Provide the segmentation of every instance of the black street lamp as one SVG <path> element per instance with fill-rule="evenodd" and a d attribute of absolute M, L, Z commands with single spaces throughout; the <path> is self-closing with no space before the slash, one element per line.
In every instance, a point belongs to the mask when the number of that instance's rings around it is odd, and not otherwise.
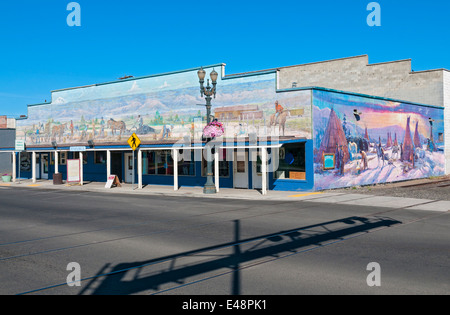
<path fill-rule="evenodd" d="M 211 124 L 211 103 L 212 97 L 216 97 L 216 89 L 218 74 L 214 69 L 210 74 L 210 76 L 212 83 L 212 88 L 209 83 L 209 79 L 207 79 L 207 84 L 205 88 L 204 81 L 206 74 L 202 67 L 198 72 L 198 77 L 199 77 L 201 97 L 205 97 L 206 102 L 207 118 L 207 124 Z M 206 194 L 212 194 L 216 193 L 216 188 L 213 180 L 212 161 L 212 157 L 211 146 L 206 145 L 207 147 L 207 180 L 203 192 Z M 207 144 L 212 140 L 208 137 Z"/>

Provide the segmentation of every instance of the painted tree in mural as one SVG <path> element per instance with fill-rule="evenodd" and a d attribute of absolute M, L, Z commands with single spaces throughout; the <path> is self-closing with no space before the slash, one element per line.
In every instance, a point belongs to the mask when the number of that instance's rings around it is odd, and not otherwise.
<path fill-rule="evenodd" d="M 351 136 L 351 132 L 347 125 L 347 121 L 346 116 L 344 113 L 343 122 L 343 126 L 344 134 L 345 134 L 347 138 Z"/>
<path fill-rule="evenodd" d="M 158 110 L 157 110 L 155 114 L 155 117 L 153 122 L 158 125 L 159 124 L 163 124 L 164 122 L 163 118 L 160 114 Z"/>
<path fill-rule="evenodd" d="M 420 139 L 418 131 L 418 122 L 417 120 L 416 124 L 414 136 L 413 140 L 414 142 L 414 146 L 417 147 L 421 148 L 422 147 L 420 141 Z"/>
<path fill-rule="evenodd" d="M 341 122 L 333 108 L 332 108 L 326 129 L 324 134 L 322 138 L 320 147 L 315 157 L 315 163 L 322 163 L 322 153 L 335 153 L 342 145 L 342 149 L 344 152 L 344 156 L 343 161 L 339 161 L 345 164 L 349 158 L 348 144 L 345 133 L 342 126 Z"/>
<path fill-rule="evenodd" d="M 434 124 L 430 123 L 430 128 L 431 126 L 430 133 L 430 138 L 426 141 L 428 142 L 427 145 L 428 150 L 435 152 L 436 151 L 436 147 L 434 142 L 433 131 L 433 125 Z"/>
<path fill-rule="evenodd" d="M 387 140 L 386 147 L 391 147 L 392 145 L 392 141 L 391 134 L 389 131 L 387 134 Z"/>
<path fill-rule="evenodd" d="M 408 117 L 407 120 L 405 135 L 403 144 L 403 148 L 401 156 L 401 161 L 408 161 L 412 163 L 413 162 L 414 154 L 414 146 L 413 141 L 411 136 L 410 125 L 410 117 Z"/>

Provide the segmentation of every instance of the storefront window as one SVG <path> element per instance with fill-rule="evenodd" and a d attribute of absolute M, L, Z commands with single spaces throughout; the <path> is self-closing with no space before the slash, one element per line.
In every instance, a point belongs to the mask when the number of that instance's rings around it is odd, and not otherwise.
<path fill-rule="evenodd" d="M 82 152 L 83 154 L 83 164 L 87 164 L 88 156 L 88 152 Z M 80 152 L 74 152 L 73 155 L 73 159 L 79 159 L 80 157 Z"/>
<path fill-rule="evenodd" d="M 23 152 L 21 153 L 20 154 L 20 170 L 26 172 L 27 172 L 31 171 L 31 167 L 32 153 L 28 152 Z"/>
<path fill-rule="evenodd" d="M 155 152 L 153 151 L 149 151 L 151 152 L 143 152 L 143 174 L 146 175 L 151 175 L 155 174 L 155 170 L 154 166 L 155 162 L 154 163 Z"/>
<path fill-rule="evenodd" d="M 279 164 L 278 168 L 274 173 L 274 179 L 287 179 L 304 180 L 306 179 L 305 160 L 305 143 L 295 143 L 293 144 L 286 144 L 282 146 L 279 150 Z"/>
<path fill-rule="evenodd" d="M 174 175 L 173 164 L 173 159 L 171 154 L 171 150 L 154 150 L 156 151 L 143 152 L 143 175 Z"/>
<path fill-rule="evenodd" d="M 106 162 L 107 156 L 106 151 L 95 151 L 94 154 L 94 158 L 95 164 L 106 164 Z"/>
<path fill-rule="evenodd" d="M 261 165 L 262 167 L 261 153 L 259 152 L 258 151 L 256 165 L 256 169 L 257 175 L 261 175 L 262 173 L 262 169 Z"/>
<path fill-rule="evenodd" d="M 195 176 L 195 167 L 194 154 L 194 150 L 189 150 L 191 154 L 190 153 L 191 156 L 189 161 L 185 161 L 184 156 L 184 152 L 180 152 L 178 155 L 182 157 L 181 161 L 178 161 L 178 175 L 183 176 Z"/>
<path fill-rule="evenodd" d="M 58 164 L 61 165 L 66 165 L 67 158 L 68 154 L 67 152 L 58 152 Z M 55 154 L 53 151 L 51 154 L 51 165 L 54 165 L 55 159 Z"/>
<path fill-rule="evenodd" d="M 226 149 L 220 149 L 219 152 L 219 177 L 229 177 L 230 175 L 230 171 L 229 162 L 227 159 Z M 207 174 L 207 163 L 202 153 L 202 175 L 204 178 Z M 213 175 L 215 175 L 215 172 L 214 161 L 212 167 L 213 171 Z"/>

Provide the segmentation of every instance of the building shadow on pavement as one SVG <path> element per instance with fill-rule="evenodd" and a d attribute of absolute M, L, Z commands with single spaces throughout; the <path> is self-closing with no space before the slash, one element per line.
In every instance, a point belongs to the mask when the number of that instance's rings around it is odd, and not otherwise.
<path fill-rule="evenodd" d="M 240 220 L 234 221 L 234 241 L 148 260 L 116 264 L 118 265 L 107 264 L 100 269 L 97 274 L 85 280 L 80 295 L 114 295 L 168 293 L 176 294 L 176 288 L 218 277 L 227 276 L 232 277 L 228 294 L 237 295 L 241 294 L 241 269 L 278 259 L 304 251 L 318 246 L 322 246 L 379 229 L 403 223 L 402 222 L 384 217 L 360 217 L 354 216 L 341 219 L 245 239 L 240 240 Z"/>

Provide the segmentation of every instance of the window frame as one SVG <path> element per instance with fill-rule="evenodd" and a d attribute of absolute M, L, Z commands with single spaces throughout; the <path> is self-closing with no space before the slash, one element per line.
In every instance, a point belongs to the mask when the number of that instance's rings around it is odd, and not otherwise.
<path fill-rule="evenodd" d="M 58 165 L 66 165 L 67 163 L 68 156 L 68 152 L 66 151 L 58 151 Z M 51 154 L 50 161 L 50 165 L 55 165 L 55 152 L 50 152 Z"/>
<path fill-rule="evenodd" d="M 227 150 L 229 149 L 220 149 L 218 150 L 223 150 L 221 155 L 219 152 L 219 178 L 230 178 L 231 174 L 232 167 L 230 167 L 230 161 L 227 160 Z M 206 160 L 203 155 L 203 151 L 202 149 L 201 172 L 201 177 L 202 177 L 206 178 L 207 166 Z M 224 176 L 225 175 L 220 175 L 221 165 L 221 163 L 226 163 L 228 175 Z M 213 176 L 215 176 L 215 168 L 213 164 Z"/>
<path fill-rule="evenodd" d="M 99 165 L 106 165 L 107 163 L 107 151 L 94 151 L 94 164 Z M 97 162 L 97 154 L 100 153 L 104 154 L 104 162 Z"/>
<path fill-rule="evenodd" d="M 294 143 L 286 143 L 281 146 L 278 152 L 279 156 L 279 158 L 278 169 L 273 171 L 273 179 L 276 180 L 300 181 L 304 181 L 303 182 L 307 181 L 306 177 L 307 173 L 306 158 L 306 142 L 296 142 Z M 298 145 L 300 150 L 303 146 L 303 161 L 304 165 L 303 167 L 304 171 L 294 170 L 280 170 L 281 160 L 286 158 L 285 157 L 286 153 L 286 149 L 289 149 L 289 147 L 295 147 L 295 145 Z M 278 177 L 278 173 L 284 173 L 284 176 L 286 176 L 286 172 L 300 172 L 304 173 L 304 179 L 299 179 L 286 177 L 282 178 Z"/>

